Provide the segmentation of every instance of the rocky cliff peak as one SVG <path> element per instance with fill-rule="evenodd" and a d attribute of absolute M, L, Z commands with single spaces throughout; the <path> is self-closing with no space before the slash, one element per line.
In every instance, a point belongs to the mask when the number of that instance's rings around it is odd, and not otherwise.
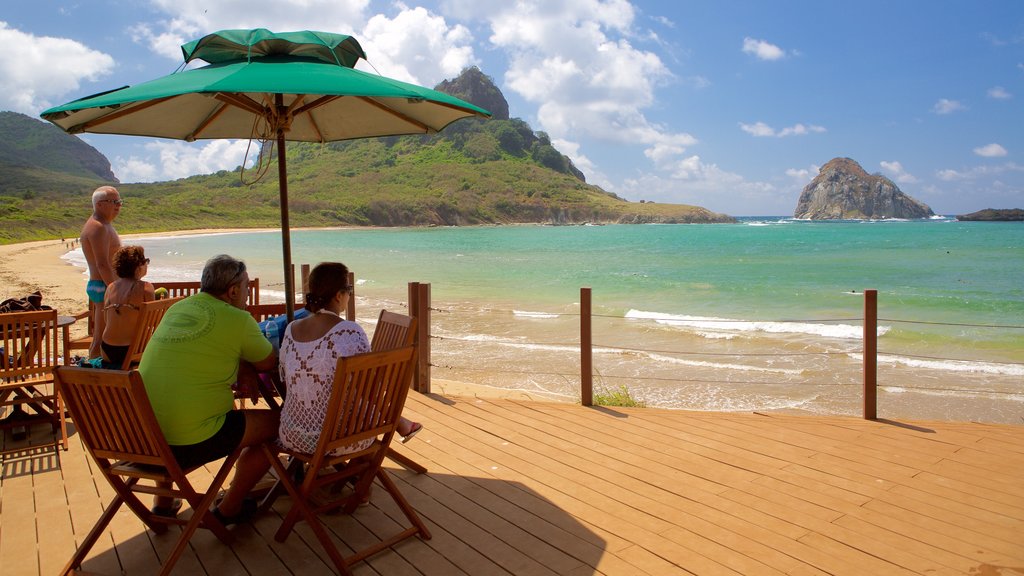
<path fill-rule="evenodd" d="M 824 165 L 816 176 L 802 191 L 794 214 L 795 218 L 816 220 L 843 219 L 907 219 L 926 218 L 934 215 L 933 211 L 925 204 L 905 194 L 889 179 L 881 175 L 870 175 L 855 161 L 849 158 L 835 158 Z"/>
<path fill-rule="evenodd" d="M 473 66 L 464 70 L 458 77 L 452 80 L 444 80 L 434 89 L 456 97 L 488 110 L 492 114 L 492 118 L 500 120 L 506 120 L 510 119 L 508 102 L 490 77 L 481 72 L 477 67 Z"/>

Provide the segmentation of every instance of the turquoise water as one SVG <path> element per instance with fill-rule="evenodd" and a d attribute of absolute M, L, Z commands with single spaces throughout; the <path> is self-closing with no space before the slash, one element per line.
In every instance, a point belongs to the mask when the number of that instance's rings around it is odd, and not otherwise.
<path fill-rule="evenodd" d="M 702 409 L 757 409 L 792 408 L 831 413 L 856 412 L 859 357 L 864 288 L 878 289 L 880 382 L 888 385 L 892 404 L 918 417 L 959 418 L 962 405 L 985 404 L 965 417 L 1010 422 L 1024 414 L 1024 328 L 1024 295 L 1024 226 L 1020 223 L 963 223 L 950 220 L 879 222 L 810 222 L 779 218 L 752 218 L 735 225 L 639 225 L 310 230 L 292 232 L 293 262 L 343 261 L 357 274 L 360 318 L 375 318 L 377 308 L 402 306 L 409 281 L 430 282 L 435 313 L 433 320 L 435 376 L 568 395 L 576 394 L 579 288 L 592 287 L 596 344 L 604 346 L 594 364 L 608 386 L 629 385 L 653 404 Z M 151 279 L 197 279 L 204 259 L 221 252 L 245 259 L 264 290 L 264 301 L 282 300 L 279 233 L 246 233 L 210 236 L 142 239 L 152 260 Z M 920 414 L 915 405 L 940 406 Z"/>

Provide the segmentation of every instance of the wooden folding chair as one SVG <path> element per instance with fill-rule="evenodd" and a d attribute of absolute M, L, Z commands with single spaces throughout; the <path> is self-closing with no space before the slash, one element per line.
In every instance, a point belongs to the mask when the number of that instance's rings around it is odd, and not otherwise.
<path fill-rule="evenodd" d="M 382 309 L 380 312 L 371 343 L 371 351 L 382 351 L 394 349 L 399 347 L 413 345 L 416 335 L 416 319 L 410 316 L 392 312 Z M 387 457 L 419 475 L 427 472 L 427 468 L 401 453 L 389 447 Z"/>
<path fill-rule="evenodd" d="M 186 297 L 201 291 L 201 283 L 197 281 L 180 281 L 178 282 L 153 282 L 154 288 L 166 288 L 169 297 Z M 246 301 L 247 305 L 257 305 L 260 303 L 259 278 L 250 278 L 247 288 L 247 297 Z"/>
<path fill-rule="evenodd" d="M 70 357 L 72 351 L 79 350 L 85 350 L 87 351 L 91 349 L 94 334 L 94 324 L 93 320 L 94 312 L 97 304 L 90 301 L 86 310 L 76 313 L 73 315 L 76 320 L 86 319 L 86 335 L 78 338 L 68 340 L 65 344 L 66 354 Z"/>
<path fill-rule="evenodd" d="M 144 302 L 141 306 L 132 342 L 120 370 L 129 370 L 132 366 L 137 366 L 148 343 L 164 315 L 169 307 L 182 299 L 181 297 Z"/>
<path fill-rule="evenodd" d="M 236 450 L 226 458 L 205 492 L 196 491 L 186 476 L 194 469 L 184 470 L 178 465 L 161 431 L 147 396 L 141 376 L 134 370 L 130 372 L 73 367 L 61 367 L 56 370 L 57 384 L 84 444 L 116 494 L 101 516 L 62 571 L 62 575 L 69 575 L 80 569 L 81 564 L 122 505 L 126 504 L 154 533 L 165 533 L 169 524 L 184 526 L 175 547 L 163 562 L 160 574 L 165 575 L 170 572 L 198 527 L 209 528 L 223 543 L 230 543 L 231 535 L 211 511 L 211 506 L 240 452 Z M 188 502 L 194 511 L 189 520 L 155 515 L 139 498 L 138 493 L 180 498 Z"/>
<path fill-rule="evenodd" d="M 275 443 L 263 444 L 262 451 L 277 473 L 279 485 L 283 485 L 292 498 L 292 505 L 275 537 L 280 543 L 285 540 L 298 520 L 305 519 L 341 574 L 351 574 L 350 566 L 417 534 L 424 539 L 431 538 L 430 532 L 381 465 L 397 427 L 411 381 L 415 348 L 407 346 L 389 351 L 368 353 L 339 359 L 324 424 L 316 450 L 311 454 L 283 450 Z M 374 478 L 378 480 L 412 525 L 391 537 L 365 548 L 346 558 L 341 555 L 317 515 L 340 507 L 348 514 L 368 495 Z M 354 484 L 353 493 L 346 498 L 319 504 L 314 502 L 312 496 L 320 487 L 336 485 L 348 479 Z M 369 447 L 339 456 L 330 455 L 335 451 L 366 440 L 372 441 Z M 308 466 L 300 486 L 296 484 L 294 472 L 301 466 Z M 287 469 L 277 456 L 282 451 L 291 458 Z M 276 485 L 264 502 L 265 506 L 272 502 L 278 491 Z"/>
<path fill-rule="evenodd" d="M 66 419 L 62 401 L 54 382 L 53 370 L 58 366 L 61 354 L 58 348 L 57 311 L 52 310 L 0 313 L 0 407 L 9 406 L 11 411 L 0 422 L 0 429 L 24 427 L 28 431 L 33 423 L 50 422 L 57 436 L 52 444 L 67 449 L 67 434 Z M 15 447 L 3 453 L 18 451 L 23 448 Z"/>

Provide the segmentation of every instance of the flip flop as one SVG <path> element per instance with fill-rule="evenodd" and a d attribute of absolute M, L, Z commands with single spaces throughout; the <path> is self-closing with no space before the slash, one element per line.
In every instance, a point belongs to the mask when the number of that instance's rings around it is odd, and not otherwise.
<path fill-rule="evenodd" d="M 412 427 L 410 431 L 407 435 L 401 436 L 400 434 L 400 442 L 404 444 L 413 438 L 419 431 L 423 429 L 423 425 L 417 422 L 413 422 Z"/>

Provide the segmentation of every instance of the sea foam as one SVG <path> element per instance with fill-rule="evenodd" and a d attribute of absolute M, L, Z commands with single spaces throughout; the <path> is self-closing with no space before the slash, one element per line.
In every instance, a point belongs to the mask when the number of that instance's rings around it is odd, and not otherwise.
<path fill-rule="evenodd" d="M 698 329 L 693 332 L 708 338 L 715 333 L 752 333 L 756 332 L 778 334 L 806 334 L 831 338 L 846 339 L 861 339 L 863 335 L 863 328 L 857 325 L 841 324 L 829 324 L 794 321 L 756 321 L 709 317 L 702 317 L 633 310 L 629 310 L 624 317 L 630 319 L 651 320 L 659 324 L 688 329 Z M 891 329 L 887 326 L 879 326 L 877 332 L 880 337 Z"/>

